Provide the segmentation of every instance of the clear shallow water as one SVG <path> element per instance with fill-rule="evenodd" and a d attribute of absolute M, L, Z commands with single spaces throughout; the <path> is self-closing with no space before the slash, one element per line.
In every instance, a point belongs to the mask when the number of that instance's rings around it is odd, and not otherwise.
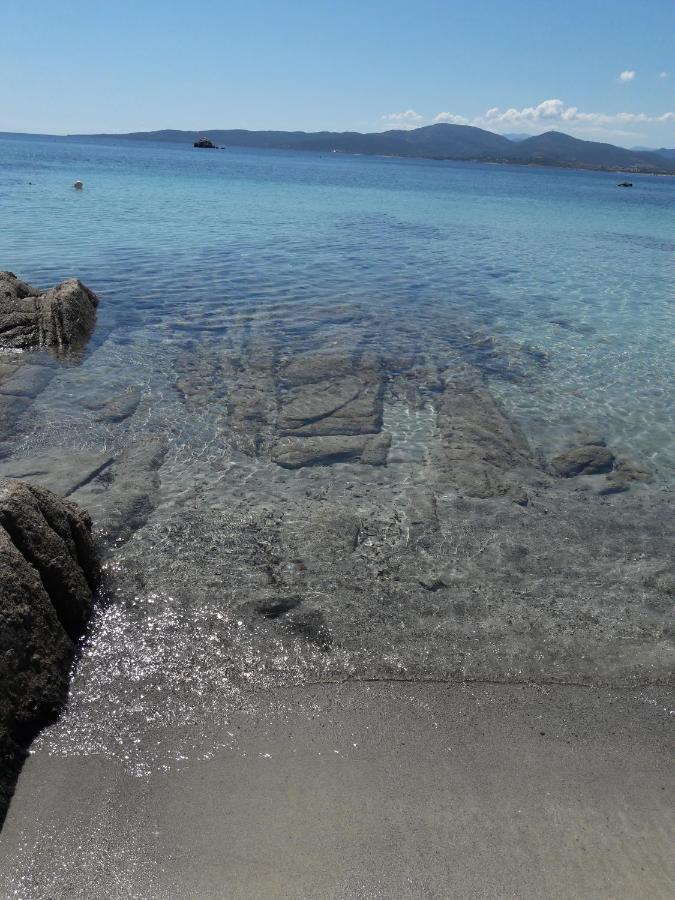
<path fill-rule="evenodd" d="M 567 442 L 577 429 L 603 433 L 611 444 L 665 477 L 675 455 L 671 386 L 674 372 L 672 313 L 675 294 L 675 181 L 636 176 L 632 191 L 616 189 L 617 175 L 375 158 L 235 150 L 207 152 L 166 144 L 0 138 L 0 266 L 42 287 L 76 274 L 102 296 L 98 326 L 84 365 L 63 375 L 54 422 L 41 422 L 41 432 L 51 440 L 77 412 L 77 400 L 97 383 L 144 384 L 156 404 L 170 388 L 169 357 L 196 339 L 200 348 L 218 347 L 230 327 L 259 328 L 299 347 L 306 329 L 323 317 L 339 342 L 349 342 L 349 330 L 331 323 L 330 311 L 337 305 L 369 318 L 353 340 L 403 354 L 424 349 L 428 341 L 473 342 L 468 352 L 535 444 L 548 454 Z M 507 360 L 486 356 L 479 343 L 488 336 L 498 341 Z M 85 180 L 84 192 L 71 190 L 76 177 Z M 182 441 L 201 440 L 199 435 L 182 434 Z"/>

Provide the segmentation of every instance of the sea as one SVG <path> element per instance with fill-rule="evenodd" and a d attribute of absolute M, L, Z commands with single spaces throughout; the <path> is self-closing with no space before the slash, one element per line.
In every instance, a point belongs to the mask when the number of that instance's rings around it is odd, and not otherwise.
<path fill-rule="evenodd" d="M 195 150 L 191 145 L 134 141 L 3 136 L 0 143 L 0 267 L 41 288 L 70 277 L 78 277 L 101 297 L 97 329 L 52 422 L 40 422 L 41 435 L 53 442 L 75 424 L 77 402 L 100 379 L 136 383 L 157 395 L 168 391 L 166 359 L 188 339 L 216 347 L 233 322 L 281 321 L 301 341 L 304 324 L 319 310 L 348 306 L 368 313 L 370 328 L 358 337 L 377 350 L 387 343 L 403 355 L 424 349 L 427 334 L 464 347 L 534 445 L 548 455 L 563 447 L 573 428 L 601 433 L 612 446 L 648 465 L 658 479 L 669 478 L 675 458 L 673 316 L 675 293 L 675 178 L 632 175 L 632 189 L 617 187 L 623 177 L 614 173 L 395 158 L 245 149 Z M 538 370 L 523 378 L 518 359 Z M 181 442 L 204 440 L 181 431 Z M 72 189 L 76 178 L 85 182 L 82 192 Z"/>

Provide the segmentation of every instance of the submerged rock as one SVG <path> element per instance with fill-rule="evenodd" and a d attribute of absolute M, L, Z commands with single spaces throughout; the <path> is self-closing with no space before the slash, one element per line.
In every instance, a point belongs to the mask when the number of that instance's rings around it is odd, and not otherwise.
<path fill-rule="evenodd" d="M 167 451 L 167 443 L 162 439 L 149 438 L 132 444 L 110 463 L 105 465 L 88 481 L 74 492 L 73 499 L 87 509 L 96 522 L 97 531 L 102 532 L 107 543 L 122 543 L 146 523 L 157 505 L 160 482 L 159 471 Z"/>
<path fill-rule="evenodd" d="M 33 399 L 38 396 L 51 381 L 54 376 L 54 369 L 50 366 L 30 364 L 26 364 L 21 366 L 7 378 L 0 382 L 0 394 L 7 396 L 22 397 Z"/>
<path fill-rule="evenodd" d="M 98 302 L 97 296 L 77 279 L 69 279 L 47 291 L 41 291 L 22 281 L 10 272 L 0 272 L 0 347 L 25 350 L 41 347 L 65 350 L 82 343 L 89 335 L 94 327 Z"/>
<path fill-rule="evenodd" d="M 293 389 L 284 395 L 278 421 L 278 427 L 281 434 L 303 436 L 341 434 L 349 435 L 379 432 L 382 421 L 382 384 L 364 382 L 356 376 L 348 376 L 337 381 L 323 381 L 317 384 L 306 384 Z"/>
<path fill-rule="evenodd" d="M 96 421 L 110 423 L 120 423 L 134 414 L 140 402 L 141 396 L 141 390 L 137 387 L 131 387 L 125 391 L 102 402 L 98 403 L 88 404 L 88 408 L 97 411 Z"/>
<path fill-rule="evenodd" d="M 90 482 L 113 462 L 114 456 L 108 451 L 80 450 L 64 449 L 56 446 L 50 451 L 38 454 L 22 456 L 15 455 L 0 461 L 0 477 L 22 480 L 54 492 L 62 496 L 67 497 Z"/>
<path fill-rule="evenodd" d="M 527 504 L 527 496 L 522 485 L 542 476 L 537 470 L 526 438 L 507 417 L 493 397 L 483 388 L 454 381 L 447 385 L 444 392 L 436 402 L 438 426 L 441 438 L 442 454 L 438 468 L 442 481 L 451 485 L 460 493 L 470 497 L 485 498 L 508 494 L 520 505 Z"/>
<path fill-rule="evenodd" d="M 57 715 L 67 696 L 68 672 L 77 640 L 85 628 L 99 576 L 99 567 L 91 536 L 91 520 L 78 507 L 50 492 L 24 483 L 0 478 L 0 823 L 3 818 L 26 747 L 40 727 Z"/>
<path fill-rule="evenodd" d="M 552 468 L 557 475 L 567 478 L 582 475 L 602 474 L 613 471 L 615 461 L 615 456 L 609 449 L 599 444 L 591 444 L 567 450 L 555 457 L 551 462 Z"/>
<path fill-rule="evenodd" d="M 277 375 L 279 406 L 275 430 L 279 437 L 272 449 L 271 459 L 281 466 L 288 468 L 356 461 L 371 465 L 384 465 L 391 440 L 389 436 L 381 434 L 383 411 L 384 384 L 379 359 L 369 356 L 353 358 L 345 353 L 304 354 L 282 365 Z"/>
<path fill-rule="evenodd" d="M 329 465 L 339 462 L 351 462 L 360 461 L 366 465 L 385 465 L 388 450 L 391 442 L 390 436 L 385 434 L 367 434 L 365 435 L 332 435 L 302 438 L 298 437 L 284 437 L 273 447 L 272 460 L 282 467 L 292 469 L 317 465 Z"/>
<path fill-rule="evenodd" d="M 17 424 L 22 416 L 31 405 L 31 398 L 23 396 L 9 395 L 0 394 L 0 436 L 5 437 L 11 434 L 17 428 Z"/>
<path fill-rule="evenodd" d="M 606 476 L 605 485 L 598 491 L 601 496 L 627 492 L 634 483 L 647 482 L 652 480 L 651 474 L 630 460 L 625 458 L 616 458 L 613 470 Z"/>

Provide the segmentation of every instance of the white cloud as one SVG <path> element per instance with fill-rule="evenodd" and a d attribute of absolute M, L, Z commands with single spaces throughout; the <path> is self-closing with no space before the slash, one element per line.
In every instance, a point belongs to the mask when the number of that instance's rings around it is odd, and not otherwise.
<path fill-rule="evenodd" d="M 636 72 L 632 70 L 623 70 L 618 77 L 618 80 L 623 83 L 628 83 L 634 80 L 636 76 Z"/>
<path fill-rule="evenodd" d="M 497 133 L 514 131 L 536 134 L 549 130 L 559 130 L 596 140 L 610 140 L 614 138 L 639 139 L 645 136 L 641 128 L 675 125 L 675 112 L 667 111 L 659 115 L 650 115 L 646 113 L 620 112 L 616 113 L 588 112 L 566 104 L 563 100 L 555 98 L 546 100 L 537 105 L 520 108 L 512 107 L 504 109 L 495 106 L 487 110 L 484 114 L 472 117 L 450 112 L 441 112 L 429 119 L 412 110 L 383 116 L 382 120 L 388 123 L 389 127 L 416 128 L 428 121 L 432 123 L 446 123 L 477 126 Z"/>
<path fill-rule="evenodd" d="M 483 114 L 472 118 L 447 112 L 439 113 L 432 122 L 448 122 L 456 124 L 468 124 L 498 132 L 515 130 L 533 133 L 556 129 L 600 137 L 636 137 L 640 134 L 628 129 L 638 126 L 675 123 L 675 112 L 666 112 L 657 116 L 640 113 L 621 112 L 612 114 L 583 111 L 574 106 L 569 106 L 559 99 L 548 99 L 535 106 L 502 109 L 498 107 L 492 107 Z"/>
<path fill-rule="evenodd" d="M 661 79 L 665 79 L 669 78 L 670 74 L 670 73 L 666 71 L 662 71 L 661 73 L 660 71 L 659 78 Z"/>
<path fill-rule="evenodd" d="M 412 109 L 401 112 L 387 114 L 380 117 L 383 121 L 394 127 L 402 129 L 412 129 L 420 126 L 426 118 Z"/>
<path fill-rule="evenodd" d="M 441 112 L 436 115 L 433 120 L 433 123 L 443 123 L 463 125 L 471 124 L 470 120 L 465 116 L 454 114 L 447 112 Z"/>

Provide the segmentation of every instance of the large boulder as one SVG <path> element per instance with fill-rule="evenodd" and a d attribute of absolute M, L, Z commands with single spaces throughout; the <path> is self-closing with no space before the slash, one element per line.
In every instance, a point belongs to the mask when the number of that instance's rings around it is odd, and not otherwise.
<path fill-rule="evenodd" d="M 0 272 L 0 347 L 16 349 L 52 348 L 63 351 L 85 342 L 94 327 L 98 302 L 97 296 L 77 279 L 69 279 L 47 291 L 41 291 L 22 281 L 10 272 Z"/>
<path fill-rule="evenodd" d="M 3 819 L 26 748 L 39 729 L 58 714 L 67 696 L 69 670 L 77 641 L 84 629 L 89 616 L 99 576 L 99 567 L 91 536 L 91 520 L 77 506 L 43 489 L 18 481 L 0 479 L 0 824 Z"/>

